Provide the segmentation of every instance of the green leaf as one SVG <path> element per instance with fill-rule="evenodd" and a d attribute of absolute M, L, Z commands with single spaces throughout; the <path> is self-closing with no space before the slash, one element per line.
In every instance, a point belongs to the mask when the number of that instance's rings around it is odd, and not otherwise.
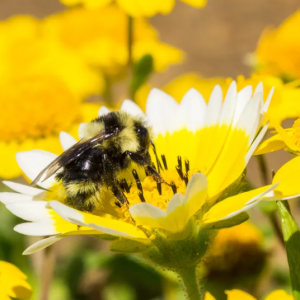
<path fill-rule="evenodd" d="M 248 220 L 249 219 L 249 215 L 245 212 L 243 212 L 233 217 L 226 220 L 219 221 L 205 226 L 205 229 L 218 229 L 229 228 L 240 224 Z"/>
<path fill-rule="evenodd" d="M 150 75 L 153 70 L 153 57 L 149 54 L 145 54 L 135 65 L 134 67 L 132 79 L 130 85 L 130 94 L 134 99 L 134 96 L 136 92 L 146 81 Z"/>
<path fill-rule="evenodd" d="M 290 275 L 293 293 L 295 300 L 300 300 L 300 233 L 297 224 L 290 211 L 289 205 L 287 201 L 277 201 L 277 205 L 281 220 L 282 231 L 286 247 L 287 256 L 290 270 Z"/>
<path fill-rule="evenodd" d="M 125 239 L 121 239 L 120 237 L 120 239 L 113 241 L 110 246 L 110 250 L 114 252 L 123 253 L 133 253 L 142 252 L 147 250 L 150 248 L 150 244 L 146 243 L 138 242 L 133 240 Z"/>

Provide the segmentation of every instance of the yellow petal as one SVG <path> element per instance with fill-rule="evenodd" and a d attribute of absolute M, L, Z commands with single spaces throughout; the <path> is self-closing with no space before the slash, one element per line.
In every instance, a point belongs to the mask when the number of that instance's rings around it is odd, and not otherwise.
<path fill-rule="evenodd" d="M 277 290 L 275 291 L 274 291 L 265 298 L 265 300 L 294 300 L 293 296 L 291 295 L 290 295 L 283 290 Z"/>
<path fill-rule="evenodd" d="M 285 129 L 284 129 L 278 124 L 276 125 L 274 125 L 274 126 L 276 130 L 281 136 L 283 140 L 287 146 L 289 148 L 294 151 L 299 151 L 299 149 Z"/>
<path fill-rule="evenodd" d="M 240 290 L 233 290 L 229 291 L 226 291 L 228 298 L 227 300 L 256 300 L 255 298 L 247 293 Z"/>
<path fill-rule="evenodd" d="M 204 300 L 216 300 L 208 291 L 207 293 L 206 291 Z"/>
<path fill-rule="evenodd" d="M 285 143 L 281 135 L 277 134 L 276 134 L 259 145 L 254 153 L 254 155 L 259 155 L 267 153 L 276 151 L 281 149 L 285 147 Z"/>
<path fill-rule="evenodd" d="M 299 174 L 300 166 L 300 156 L 298 156 L 285 164 L 279 169 L 273 179 L 273 183 L 275 183 L 279 182 L 279 184 L 277 188 L 276 186 L 275 193 L 280 193 L 280 196 L 284 198 L 287 197 L 291 197 L 300 194 Z"/>
<path fill-rule="evenodd" d="M 269 185 L 270 186 L 265 186 L 251 191 L 239 194 L 235 196 L 230 197 L 220 202 L 215 205 L 204 215 L 203 220 L 204 223 L 211 223 L 231 217 L 240 213 L 241 212 L 249 209 L 259 201 L 263 195 L 274 188 L 273 186 Z"/>
<path fill-rule="evenodd" d="M 192 6 L 199 8 L 205 6 L 207 2 L 206 0 L 181 0 L 181 1 L 186 3 Z"/>
<path fill-rule="evenodd" d="M 32 289 L 26 280 L 27 276 L 23 273 L 15 266 L 7 262 L 1 261 L 0 262 L 0 299 L 7 299 L 5 297 L 10 297 L 22 299 L 29 299 L 32 293 Z"/>

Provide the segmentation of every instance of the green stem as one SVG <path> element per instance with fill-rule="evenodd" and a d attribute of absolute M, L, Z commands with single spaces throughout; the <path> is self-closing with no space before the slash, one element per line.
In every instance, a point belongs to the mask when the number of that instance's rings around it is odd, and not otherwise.
<path fill-rule="evenodd" d="M 39 299 L 44 300 L 48 300 L 49 298 L 51 283 L 54 271 L 55 266 L 56 258 L 53 245 L 52 247 L 50 246 L 44 250 L 43 263 L 41 279 L 41 294 Z"/>
<path fill-rule="evenodd" d="M 177 272 L 181 278 L 187 297 L 188 300 L 198 300 L 202 299 L 201 294 L 200 281 L 197 275 L 197 268 L 198 267 L 194 266 L 192 267 L 188 267 L 183 269 L 177 270 Z"/>
<path fill-rule="evenodd" d="M 127 85 L 129 96 L 132 100 L 134 100 L 133 97 L 132 92 L 131 94 L 130 87 L 132 78 L 133 70 L 133 50 L 134 32 L 133 33 L 134 25 L 134 19 L 130 16 L 128 16 L 127 33 L 127 50 L 128 54 L 127 65 L 128 74 L 127 79 L 128 83 Z"/>
<path fill-rule="evenodd" d="M 256 155 L 257 159 L 260 171 L 261 171 L 261 177 L 264 184 L 267 185 L 268 183 L 267 165 L 265 158 L 263 155 Z"/>

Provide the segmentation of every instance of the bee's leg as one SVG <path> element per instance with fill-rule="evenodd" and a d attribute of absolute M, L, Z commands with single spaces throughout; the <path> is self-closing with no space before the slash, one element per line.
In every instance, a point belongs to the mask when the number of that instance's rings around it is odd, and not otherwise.
<path fill-rule="evenodd" d="M 128 202 L 126 197 L 122 192 L 117 186 L 118 185 L 114 185 L 110 186 L 110 188 L 116 198 L 123 204 Z"/>

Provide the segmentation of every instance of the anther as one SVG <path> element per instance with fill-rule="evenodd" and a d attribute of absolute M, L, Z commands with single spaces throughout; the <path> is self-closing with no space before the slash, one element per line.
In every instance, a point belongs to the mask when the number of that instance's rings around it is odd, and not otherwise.
<path fill-rule="evenodd" d="M 175 167 L 181 179 L 182 181 L 183 179 L 183 174 L 182 169 L 178 166 Z"/>
<path fill-rule="evenodd" d="M 146 202 L 144 196 L 142 192 L 138 192 L 138 195 L 140 199 L 142 202 Z"/>
<path fill-rule="evenodd" d="M 165 155 L 161 155 L 162 161 L 164 165 L 165 170 L 169 170 L 168 169 L 167 163 Z"/>
<path fill-rule="evenodd" d="M 172 181 L 171 184 L 172 189 L 174 194 L 178 193 L 177 192 L 177 188 L 174 181 Z"/>
<path fill-rule="evenodd" d="M 187 187 L 189 181 L 187 172 L 186 174 L 183 175 L 183 179 Z"/>
<path fill-rule="evenodd" d="M 178 166 L 182 171 L 182 160 L 181 156 L 178 156 L 177 158 L 178 162 Z"/>
<path fill-rule="evenodd" d="M 142 185 L 140 181 L 139 177 L 136 170 L 134 169 L 133 168 L 132 172 L 136 182 L 137 186 L 137 187 L 142 194 L 143 192 L 143 190 Z"/>
<path fill-rule="evenodd" d="M 157 189 L 160 195 L 162 195 L 162 187 L 161 182 L 157 182 Z"/>
<path fill-rule="evenodd" d="M 185 159 L 185 167 L 186 173 L 188 173 L 190 169 L 189 162 L 189 160 L 187 159 Z"/>
<path fill-rule="evenodd" d="M 157 165 L 158 173 L 160 173 L 160 169 L 162 169 L 162 166 L 158 157 L 156 150 L 155 144 L 151 141 L 151 143 L 155 157 L 156 157 L 156 161 Z"/>

